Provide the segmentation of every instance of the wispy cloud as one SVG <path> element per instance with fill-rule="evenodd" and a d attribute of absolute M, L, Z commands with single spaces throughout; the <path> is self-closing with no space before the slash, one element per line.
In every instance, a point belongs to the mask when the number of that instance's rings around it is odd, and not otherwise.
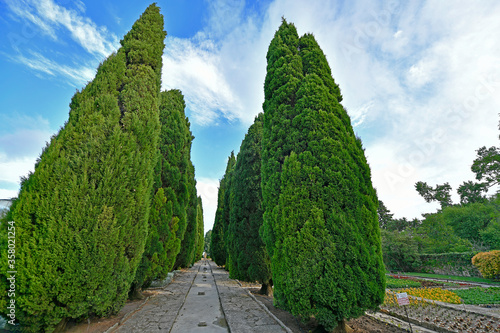
<path fill-rule="evenodd" d="M 29 68 L 38 72 L 51 76 L 62 76 L 68 79 L 68 82 L 72 85 L 79 87 L 86 84 L 88 81 L 92 80 L 95 75 L 95 69 L 90 66 L 74 65 L 76 66 L 63 65 L 43 56 L 42 54 L 35 52 L 29 52 L 30 56 L 25 56 L 20 54 L 16 56 L 10 56 L 11 60 L 25 65 Z"/>
<path fill-rule="evenodd" d="M 88 52 L 102 57 L 106 57 L 116 49 L 118 45 L 118 38 L 104 27 L 99 27 L 90 19 L 79 14 L 85 10 L 85 5 L 80 1 L 75 2 L 76 9 L 69 9 L 57 4 L 52 0 L 6 0 L 6 2 L 12 12 L 21 18 L 26 19 L 40 28 L 42 32 L 54 39 L 58 39 L 57 29 L 64 28 L 70 33 L 71 38 Z"/>

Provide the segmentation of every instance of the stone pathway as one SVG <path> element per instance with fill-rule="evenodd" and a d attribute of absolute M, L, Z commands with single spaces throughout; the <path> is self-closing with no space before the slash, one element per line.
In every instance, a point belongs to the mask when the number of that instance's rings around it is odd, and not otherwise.
<path fill-rule="evenodd" d="M 253 299 L 235 280 L 229 279 L 228 273 L 224 269 L 217 267 L 215 262 L 209 261 L 216 283 L 223 310 L 231 333 L 251 333 L 255 332 L 264 333 L 275 333 L 286 332 L 286 330 Z"/>
<path fill-rule="evenodd" d="M 123 333 L 142 332 L 152 333 L 156 332 L 185 333 L 193 332 L 216 333 L 222 332 L 241 333 L 259 332 L 263 333 L 270 332 L 286 332 L 271 315 L 266 312 L 236 281 L 229 279 L 228 274 L 225 270 L 216 266 L 214 262 L 207 260 L 202 260 L 189 269 L 177 274 L 172 282 L 167 286 L 161 289 L 158 295 L 149 299 L 142 307 L 130 315 L 117 327 L 110 331 Z"/>

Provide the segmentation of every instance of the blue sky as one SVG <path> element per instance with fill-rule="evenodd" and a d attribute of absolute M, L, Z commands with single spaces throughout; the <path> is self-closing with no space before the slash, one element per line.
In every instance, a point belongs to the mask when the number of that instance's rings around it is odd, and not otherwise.
<path fill-rule="evenodd" d="M 344 96 L 343 104 L 351 117 L 355 132 L 362 138 L 377 194 L 397 217 L 420 217 L 421 213 L 434 211 L 438 206 L 426 203 L 414 190 L 414 183 L 421 180 L 431 184 L 449 182 L 454 191 L 464 181 L 474 179 L 470 167 L 478 147 L 498 145 L 500 101 L 500 3 L 496 1 L 382 1 L 360 0 L 345 1 L 237 0 L 174 0 L 157 2 L 164 16 L 167 33 L 162 82 L 164 89 L 179 88 L 184 94 L 194 137 L 192 152 L 199 192 L 203 199 L 206 231 L 212 227 L 216 204 L 217 188 L 230 152 L 237 152 L 247 129 L 262 107 L 267 48 L 283 17 L 295 24 L 300 35 L 312 31 L 327 56 L 333 75 Z M 144 1 L 2 0 L 0 4 L 0 107 L 0 198 L 16 197 L 19 187 L 19 179 L 31 170 L 45 143 L 67 121 L 70 101 L 73 94 L 93 78 L 97 65 L 119 46 L 119 41 L 149 4 Z"/>

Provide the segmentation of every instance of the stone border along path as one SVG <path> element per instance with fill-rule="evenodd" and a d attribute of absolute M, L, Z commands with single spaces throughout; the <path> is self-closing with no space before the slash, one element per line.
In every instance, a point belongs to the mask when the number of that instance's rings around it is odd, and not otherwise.
<path fill-rule="evenodd" d="M 229 279 L 228 272 L 221 268 L 217 267 L 213 261 L 201 260 L 189 269 L 176 273 L 172 283 L 160 289 L 157 295 L 147 300 L 140 308 L 123 319 L 118 326 L 107 331 L 116 333 L 151 332 L 187 333 L 194 332 L 215 333 L 219 332 L 244 333 L 251 332 L 268 333 L 290 332 L 284 328 L 249 295 L 235 280 Z"/>

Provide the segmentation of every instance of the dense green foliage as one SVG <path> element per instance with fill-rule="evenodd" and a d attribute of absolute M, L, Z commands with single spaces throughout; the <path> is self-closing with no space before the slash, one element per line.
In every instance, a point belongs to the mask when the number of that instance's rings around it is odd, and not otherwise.
<path fill-rule="evenodd" d="M 220 181 L 218 193 L 218 202 L 211 238 L 211 243 L 210 247 L 211 251 L 211 257 L 217 265 L 222 266 L 226 265 L 227 257 L 226 239 L 225 238 L 229 224 L 229 210 L 230 188 L 229 188 L 231 173 L 236 162 L 234 152 L 232 152 L 228 160 L 224 176 Z"/>
<path fill-rule="evenodd" d="M 294 26 L 284 21 L 276 33 L 269 47 L 267 55 L 267 72 L 264 87 L 265 100 L 263 105 L 264 115 L 262 146 L 262 167 L 261 174 L 264 215 L 263 225 L 260 234 L 268 250 L 270 256 L 273 256 L 275 244 L 275 231 L 272 225 L 279 213 L 277 209 L 281 179 L 281 172 L 285 157 L 289 155 L 293 148 L 293 140 L 290 135 L 292 123 L 295 113 L 294 107 L 296 98 L 296 93 L 303 76 L 301 59 L 298 53 L 298 35 Z"/>
<path fill-rule="evenodd" d="M 212 234 L 212 230 L 210 230 L 206 232 L 204 239 L 204 252 L 206 253 L 207 257 L 210 257 L 211 255 L 211 248 Z"/>
<path fill-rule="evenodd" d="M 69 120 L 43 151 L 35 166 L 35 171 L 22 181 L 19 197 L 13 204 L 8 217 L 16 226 L 16 314 L 19 321 L 29 331 L 51 331 L 58 325 L 63 326 L 66 318 L 80 318 L 92 315 L 103 316 L 117 312 L 123 306 L 143 253 L 146 240 L 154 170 L 157 161 L 158 139 L 160 129 L 159 114 L 159 101 L 164 33 L 163 18 L 157 6 L 151 4 L 121 42 L 122 47 L 101 64 L 93 81 L 73 96 L 70 106 Z M 6 281 L 8 268 L 2 259 L 0 290 L 8 290 Z M 5 312 L 7 299 L 2 294 L 1 309 Z M 2 258 L 7 257 L 5 247 L 2 247 Z"/>
<path fill-rule="evenodd" d="M 261 181 L 262 121 L 263 115 L 259 114 L 254 123 L 249 129 L 241 145 L 232 174 L 231 192 L 233 196 L 230 209 L 230 221 L 228 229 L 227 249 L 231 261 L 229 267 L 231 277 L 251 282 L 257 281 L 263 284 L 262 292 L 270 293 L 271 278 L 270 261 L 266 248 L 259 235 L 259 230 L 262 225 L 263 217 Z"/>
<path fill-rule="evenodd" d="M 453 291 L 463 300 L 465 304 L 500 304 L 500 287 L 491 287 L 487 288 L 475 287 L 476 288 L 462 289 L 458 289 Z"/>
<path fill-rule="evenodd" d="M 181 250 L 176 259 L 174 266 L 176 268 L 190 267 L 194 263 L 195 259 L 196 246 L 198 234 L 197 217 L 198 198 L 196 189 L 195 170 L 191 160 L 188 160 L 187 173 L 187 177 L 188 181 L 187 185 L 188 193 L 188 198 L 186 210 L 186 216 L 187 224 L 185 233 L 181 245 Z"/>
<path fill-rule="evenodd" d="M 377 213 L 378 202 L 360 139 L 355 137 L 348 115 L 340 103 L 340 90 L 332 78 L 330 68 L 322 51 L 312 35 L 307 34 L 299 39 L 294 26 L 284 21 L 270 45 L 267 56 L 268 68 L 265 84 L 262 178 L 265 214 L 262 234 L 272 258 L 272 269 L 276 304 L 306 318 L 313 316 L 329 331 L 347 319 L 362 315 L 366 309 L 375 309 L 384 300 L 385 280 Z"/>
<path fill-rule="evenodd" d="M 388 270 L 396 272 L 404 272 L 413 271 L 419 268 L 421 264 L 417 241 L 413 238 L 411 233 L 404 231 L 403 232 L 382 230 L 381 234 L 382 238 L 382 248 L 384 263 Z"/>
<path fill-rule="evenodd" d="M 198 196 L 198 200 L 196 216 L 197 228 L 196 249 L 194 257 L 193 264 L 202 257 L 204 249 L 204 222 L 203 215 L 202 200 L 200 196 Z"/>
<path fill-rule="evenodd" d="M 176 258 L 181 250 L 181 244 L 187 225 L 186 220 L 188 204 L 188 183 L 191 145 L 193 138 L 189 128 L 189 122 L 184 113 L 185 105 L 182 93 L 178 90 L 170 90 L 161 93 L 160 114 L 161 127 L 158 153 L 159 157 L 155 172 L 154 196 L 149 222 L 148 237 L 144 254 L 135 279 L 132 292 L 136 292 L 142 288 L 147 288 L 154 279 L 164 279 L 172 269 Z M 184 228 L 184 232 L 179 232 L 180 227 Z"/>

